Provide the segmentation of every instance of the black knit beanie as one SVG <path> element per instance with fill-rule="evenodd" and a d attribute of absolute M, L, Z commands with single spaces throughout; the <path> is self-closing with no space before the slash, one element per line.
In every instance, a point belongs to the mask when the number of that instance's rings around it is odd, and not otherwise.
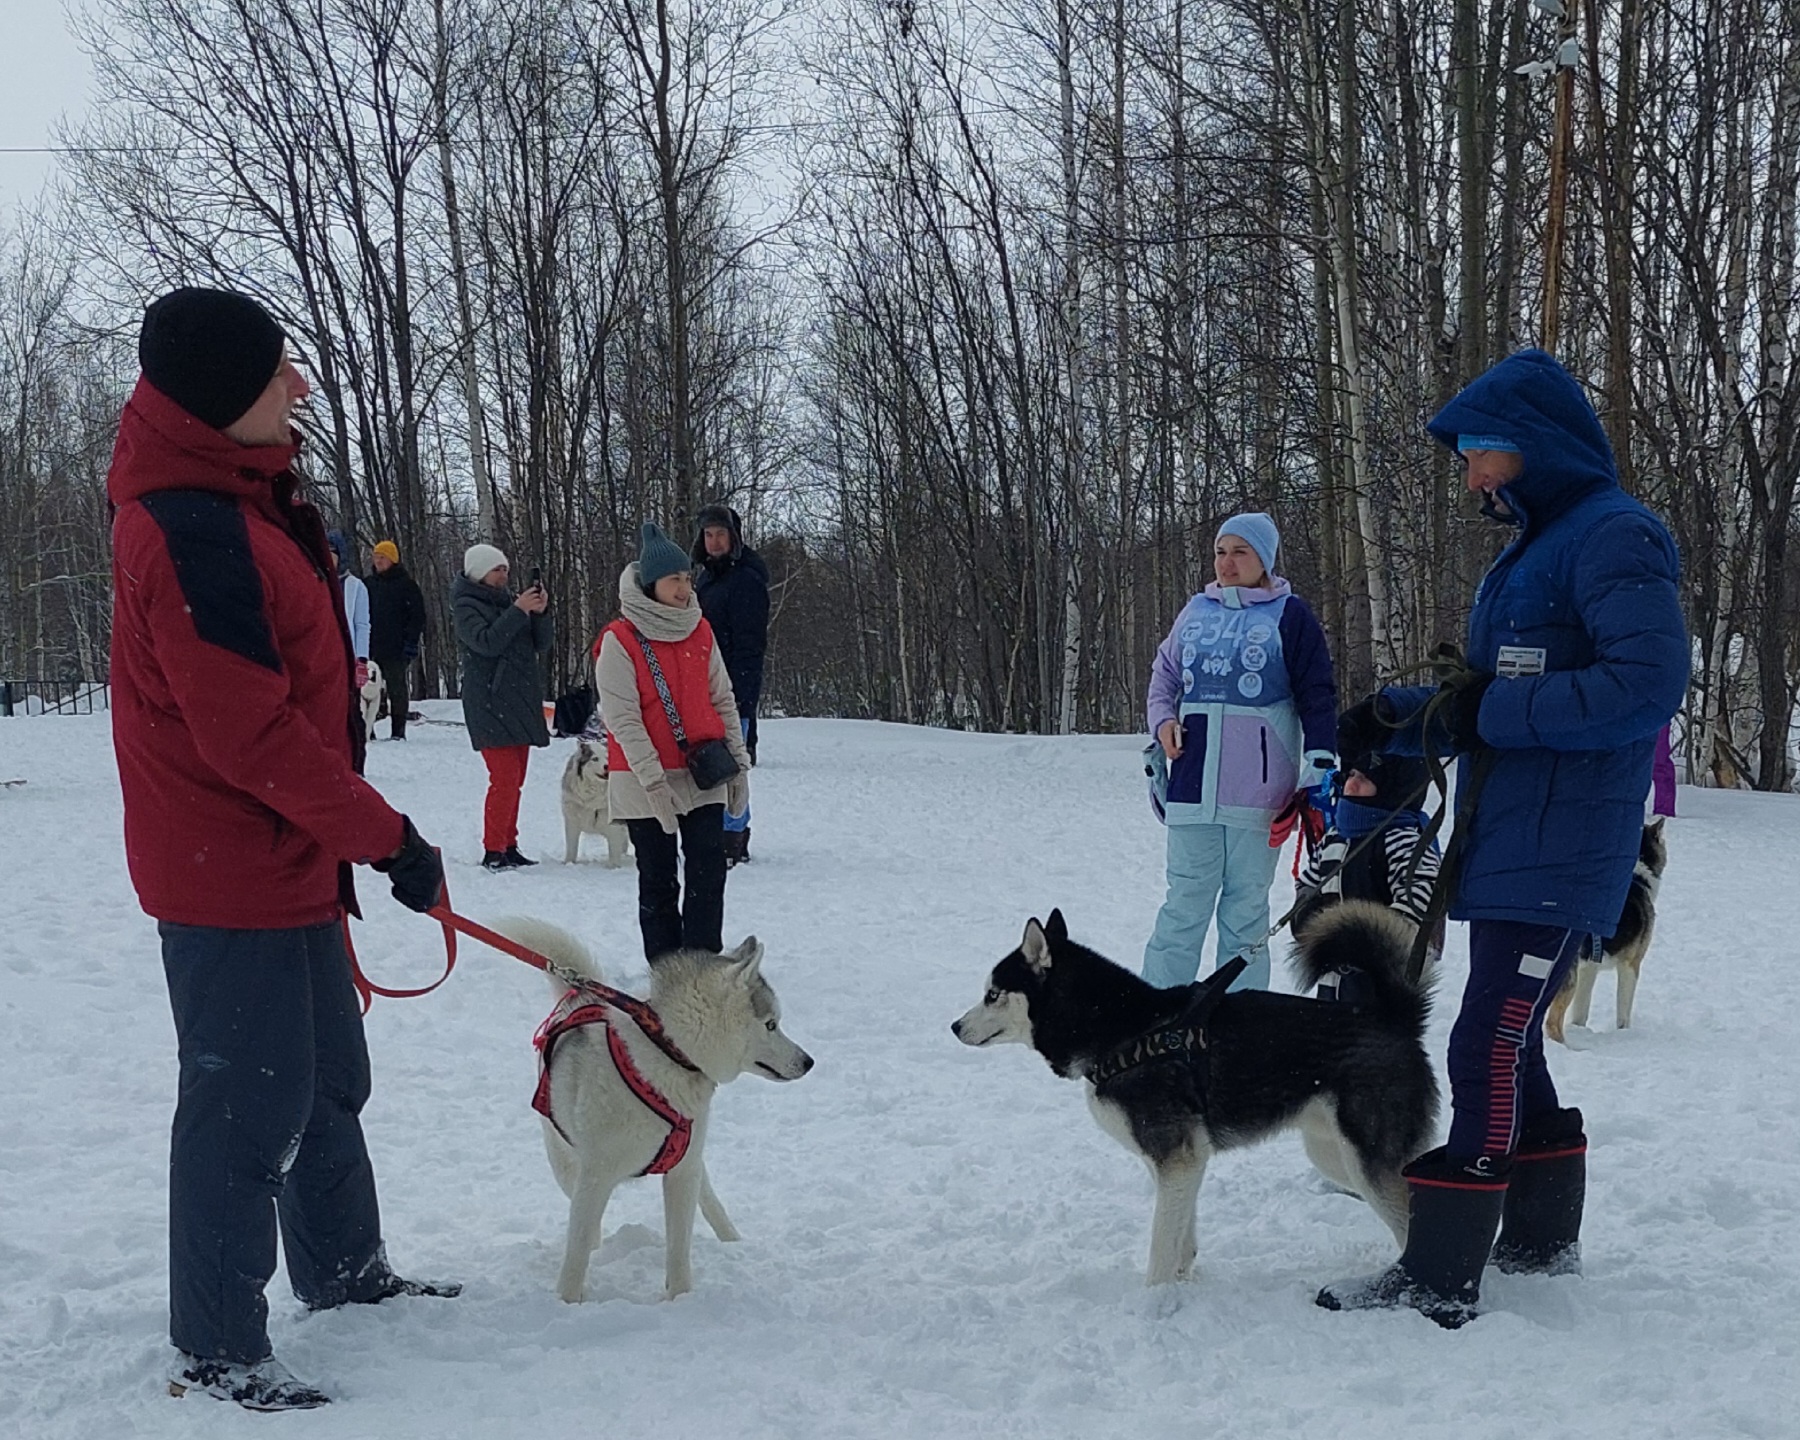
<path fill-rule="evenodd" d="M 185 286 L 159 298 L 146 309 L 138 346 L 143 375 L 155 389 L 206 425 L 221 431 L 241 419 L 263 392 L 280 369 L 284 332 L 259 302 L 237 293 Z"/>

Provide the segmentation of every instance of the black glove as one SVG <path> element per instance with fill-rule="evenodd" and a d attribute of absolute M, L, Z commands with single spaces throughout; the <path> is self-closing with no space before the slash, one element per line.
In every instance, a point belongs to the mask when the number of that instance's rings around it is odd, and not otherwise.
<path fill-rule="evenodd" d="M 392 857 L 372 862 L 372 868 L 389 876 L 394 899 L 412 910 L 423 913 L 437 903 L 443 887 L 443 868 L 439 855 L 418 833 L 409 818 L 404 817 L 404 839 L 399 852 Z"/>
<path fill-rule="evenodd" d="M 1390 707 L 1379 692 L 1359 702 L 1342 713 L 1337 720 L 1336 746 L 1341 768 L 1367 770 L 1370 757 L 1383 752 L 1394 731 Z"/>
<path fill-rule="evenodd" d="M 1446 697 L 1439 712 L 1441 727 L 1449 742 L 1449 749 L 1455 754 L 1465 754 L 1481 748 L 1484 742 L 1480 734 L 1478 721 L 1483 698 L 1495 678 L 1492 674 L 1476 671 L 1466 671 L 1461 675 L 1446 681 L 1440 686 L 1440 693 Z"/>

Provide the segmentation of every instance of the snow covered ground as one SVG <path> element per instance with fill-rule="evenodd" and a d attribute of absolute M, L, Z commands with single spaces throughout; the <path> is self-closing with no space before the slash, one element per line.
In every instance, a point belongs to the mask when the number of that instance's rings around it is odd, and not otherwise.
<path fill-rule="evenodd" d="M 1587 1110 L 1592 1145 L 1585 1278 L 1487 1279 L 1489 1315 L 1453 1334 L 1410 1314 L 1330 1315 L 1311 1304 L 1319 1282 L 1386 1263 L 1387 1233 L 1360 1202 L 1324 1190 L 1292 1137 L 1215 1162 L 1201 1195 L 1198 1278 L 1157 1294 L 1142 1289 L 1151 1195 L 1142 1169 L 1091 1125 L 1079 1091 L 1024 1050 L 968 1051 L 948 1031 L 1031 914 L 1062 906 L 1075 936 L 1135 966 L 1161 894 L 1161 833 L 1144 805 L 1136 739 L 981 737 L 850 722 L 767 722 L 754 781 L 754 862 L 730 877 L 726 934 L 762 936 L 789 1030 L 820 1062 L 792 1086 L 745 1078 L 718 1099 L 708 1165 L 745 1241 L 696 1237 L 696 1292 L 662 1303 L 661 1199 L 650 1181 L 617 1195 L 585 1305 L 565 1307 L 552 1294 L 566 1210 L 540 1150 L 530 1038 L 549 993 L 526 966 L 469 944 L 450 983 L 423 1001 L 378 1001 L 368 1023 L 377 1087 L 366 1116 L 392 1256 L 402 1272 L 467 1281 L 463 1298 L 303 1316 L 279 1277 L 271 1288 L 275 1347 L 291 1367 L 338 1397 L 326 1410 L 274 1420 L 203 1400 L 166 1399 L 164 1188 L 176 1057 L 153 925 L 138 911 L 123 868 L 116 783 L 105 717 L 0 720 L 0 800 L 0 1433 L 28 1438 L 304 1433 L 322 1437 L 1022 1437 L 1555 1436 L 1769 1440 L 1796 1435 L 1800 1206 L 1800 972 L 1794 924 L 1800 801 L 1683 790 L 1658 930 L 1630 1032 L 1611 1030 L 1611 979 L 1600 982 L 1593 1032 L 1550 1054 L 1564 1097 Z M 533 756 L 521 841 L 543 866 L 497 877 L 476 868 L 482 770 L 459 727 L 431 723 L 371 751 L 370 778 L 448 852 L 457 906 L 477 918 L 529 911 L 577 928 L 625 983 L 640 983 L 632 872 L 562 864 L 557 785 L 567 742 Z M 369 875 L 358 948 L 380 981 L 423 984 L 442 964 L 437 928 L 397 907 Z M 1454 926 L 1444 988 L 1454 995 L 1467 954 Z M 1440 1063 L 1449 1004 L 1433 1025 Z"/>

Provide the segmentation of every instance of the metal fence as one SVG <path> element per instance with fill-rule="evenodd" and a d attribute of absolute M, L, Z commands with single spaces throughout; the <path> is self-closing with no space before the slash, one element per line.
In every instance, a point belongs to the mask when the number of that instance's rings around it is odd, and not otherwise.
<path fill-rule="evenodd" d="M 103 681 L 90 681 L 81 677 L 66 677 L 61 679 L 0 679 L 0 717 L 46 714 L 93 714 L 110 709 L 109 685 Z"/>

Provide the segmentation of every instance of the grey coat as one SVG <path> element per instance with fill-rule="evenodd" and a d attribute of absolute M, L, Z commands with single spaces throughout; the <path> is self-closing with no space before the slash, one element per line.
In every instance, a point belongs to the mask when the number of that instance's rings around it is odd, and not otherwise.
<path fill-rule="evenodd" d="M 478 750 L 524 745 L 546 747 L 550 739 L 543 711 L 545 687 L 540 657 L 551 648 L 554 627 L 548 614 L 529 615 L 515 604 L 516 593 L 459 577 L 451 590 L 453 627 L 462 653 L 462 702 L 471 745 Z"/>

